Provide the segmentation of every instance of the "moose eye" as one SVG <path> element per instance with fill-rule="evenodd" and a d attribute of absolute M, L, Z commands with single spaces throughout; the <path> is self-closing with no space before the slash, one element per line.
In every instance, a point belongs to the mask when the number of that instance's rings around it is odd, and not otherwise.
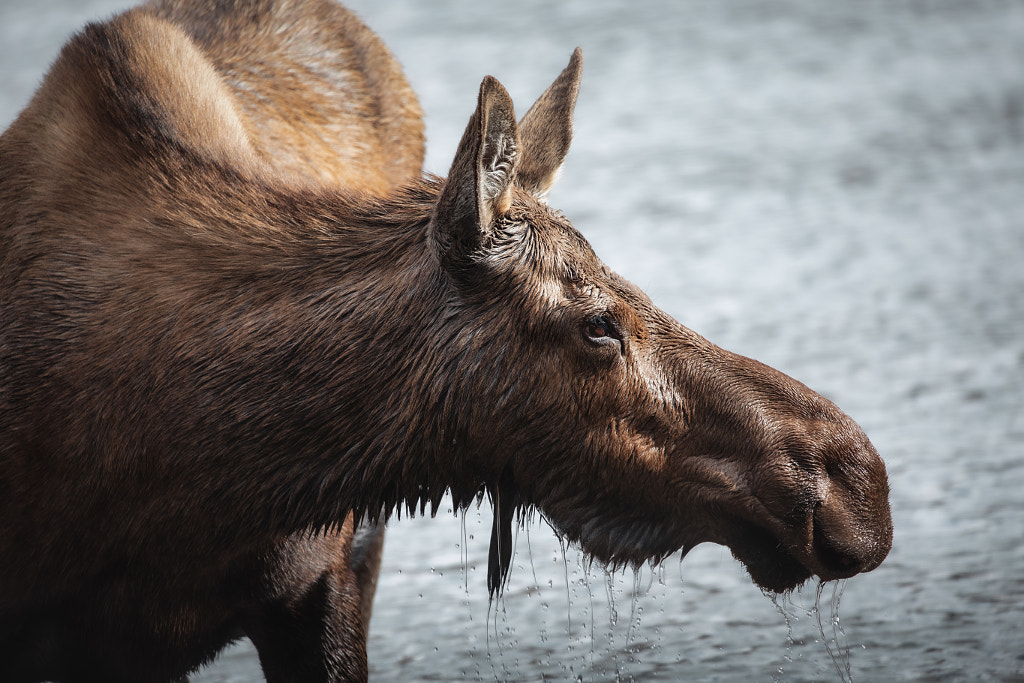
<path fill-rule="evenodd" d="M 590 341 L 600 344 L 616 343 L 621 345 L 621 337 L 617 328 L 608 316 L 604 315 L 591 317 L 586 323 L 584 327 L 585 334 Z"/>

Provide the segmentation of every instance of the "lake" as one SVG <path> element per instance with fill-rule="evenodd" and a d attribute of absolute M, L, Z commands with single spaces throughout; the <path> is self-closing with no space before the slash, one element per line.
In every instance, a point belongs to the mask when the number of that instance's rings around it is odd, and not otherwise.
<path fill-rule="evenodd" d="M 725 548 L 707 545 L 655 568 L 609 575 L 560 542 L 540 519 L 519 532 L 509 591 L 491 606 L 486 589 L 489 510 L 391 523 L 369 642 L 372 681 L 538 680 L 631 681 L 1024 681 L 1024 3 L 1008 0 L 824 3 L 813 0 L 766 1 L 454 0 L 439 2 L 357 0 L 352 5 L 401 60 L 427 114 L 428 170 L 445 174 L 485 73 L 499 77 L 523 112 L 581 45 L 586 56 L 574 146 L 550 202 L 564 211 L 610 266 L 645 289 L 661 307 L 717 344 L 777 367 L 830 397 L 862 425 L 889 466 L 895 531 L 893 550 L 881 568 L 840 585 L 813 585 L 783 600 L 764 597 Z M 0 6 L 0 122 L 5 128 L 27 100 L 63 41 L 85 22 L 128 5 L 108 0 L 5 0 Z M 261 680 L 254 650 L 242 642 L 193 678 L 204 683 Z"/>

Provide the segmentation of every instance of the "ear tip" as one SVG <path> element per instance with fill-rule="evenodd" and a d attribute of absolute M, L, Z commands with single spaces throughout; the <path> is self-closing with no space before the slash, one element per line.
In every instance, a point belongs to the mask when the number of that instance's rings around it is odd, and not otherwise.
<path fill-rule="evenodd" d="M 583 56 L 582 49 L 577 46 L 574 50 L 567 66 L 563 71 L 562 78 L 567 79 L 572 85 L 571 87 L 575 90 L 578 86 L 581 79 L 583 60 Z"/>
<path fill-rule="evenodd" d="M 565 71 L 572 73 L 577 80 L 582 70 L 583 55 L 581 47 L 577 46 L 573 51 Z"/>
<path fill-rule="evenodd" d="M 483 78 L 480 88 L 480 101 L 493 101 L 497 99 L 511 103 L 511 98 L 504 86 L 493 76 L 488 75 Z"/>

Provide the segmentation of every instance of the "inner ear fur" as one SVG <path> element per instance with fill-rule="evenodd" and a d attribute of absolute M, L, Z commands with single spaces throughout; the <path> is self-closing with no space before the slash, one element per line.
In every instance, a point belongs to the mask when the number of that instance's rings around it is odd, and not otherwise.
<path fill-rule="evenodd" d="M 523 149 L 517 173 L 517 183 L 524 189 L 541 198 L 545 198 L 554 182 L 569 150 L 573 132 L 573 113 L 579 90 L 582 70 L 582 50 L 576 47 L 567 66 L 538 100 L 532 106 L 519 123 L 519 128 Z"/>
<path fill-rule="evenodd" d="M 477 105 L 457 149 L 448 177 L 435 209 L 434 222 L 440 247 L 446 258 L 475 249 L 510 206 L 512 186 L 519 159 L 520 142 L 512 101 L 504 87 L 493 77 L 487 76 L 481 84 Z"/>

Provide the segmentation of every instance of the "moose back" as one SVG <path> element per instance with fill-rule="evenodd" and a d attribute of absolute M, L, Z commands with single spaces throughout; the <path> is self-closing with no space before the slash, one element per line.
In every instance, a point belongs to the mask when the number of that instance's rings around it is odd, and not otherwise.
<path fill-rule="evenodd" d="M 366 27 L 331 0 L 243 0 L 213 4 L 193 0 L 157 0 L 80 32 L 65 46 L 33 100 L 0 139 L 0 519 L 0 661 L 10 680 L 168 681 L 186 675 L 242 634 L 253 639 L 268 681 L 365 680 L 365 639 L 382 538 L 378 523 L 399 507 L 435 509 L 446 492 L 462 507 L 487 494 L 495 506 L 488 585 L 500 591 L 509 570 L 512 523 L 536 508 L 560 534 L 603 563 L 640 564 L 707 541 L 727 545 L 761 587 L 782 592 L 815 575 L 829 581 L 875 568 L 889 552 L 892 534 L 885 466 L 861 429 L 832 403 L 778 371 L 710 344 L 653 305 L 644 293 L 606 267 L 571 223 L 544 201 L 568 150 L 582 64 L 580 52 L 518 122 L 506 90 L 487 76 L 446 179 L 422 175 L 423 131 L 419 106 L 394 59 Z"/>

